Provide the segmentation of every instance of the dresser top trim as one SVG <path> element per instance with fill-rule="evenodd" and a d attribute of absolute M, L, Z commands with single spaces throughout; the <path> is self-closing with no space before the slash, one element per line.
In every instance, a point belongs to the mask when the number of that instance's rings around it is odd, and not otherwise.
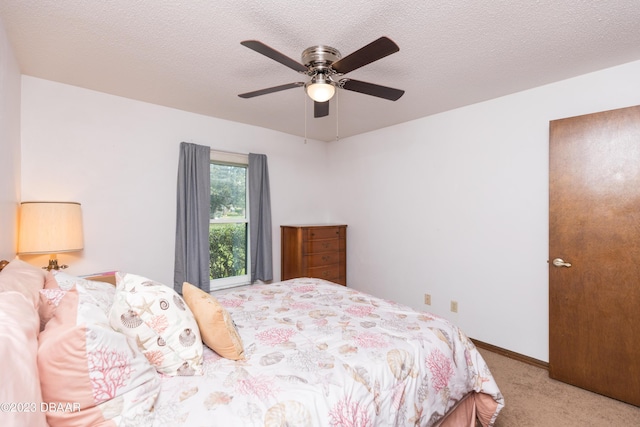
<path fill-rule="evenodd" d="M 297 224 L 285 225 L 281 225 L 281 227 L 301 228 L 312 227 L 347 227 L 347 225 L 345 224 L 337 223 L 333 224 L 331 223 L 327 223 L 325 224 Z"/>

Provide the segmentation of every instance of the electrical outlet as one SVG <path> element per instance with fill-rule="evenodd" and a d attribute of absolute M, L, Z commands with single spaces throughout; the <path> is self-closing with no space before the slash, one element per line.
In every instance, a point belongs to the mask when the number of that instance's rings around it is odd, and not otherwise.
<path fill-rule="evenodd" d="M 424 304 L 427 305 L 431 305 L 431 295 L 429 294 L 424 294 Z"/>
<path fill-rule="evenodd" d="M 452 300 L 450 306 L 451 313 L 452 312 L 457 313 L 458 311 L 458 302 Z"/>

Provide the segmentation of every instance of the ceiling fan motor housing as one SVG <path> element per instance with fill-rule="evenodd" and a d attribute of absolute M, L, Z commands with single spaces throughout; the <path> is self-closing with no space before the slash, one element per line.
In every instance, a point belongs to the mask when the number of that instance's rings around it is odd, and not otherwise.
<path fill-rule="evenodd" d="M 303 64 L 311 69 L 308 71 L 321 72 L 329 70 L 332 63 L 336 62 L 342 57 L 339 51 L 333 47 L 322 45 L 313 46 L 304 50 L 301 57 Z"/>

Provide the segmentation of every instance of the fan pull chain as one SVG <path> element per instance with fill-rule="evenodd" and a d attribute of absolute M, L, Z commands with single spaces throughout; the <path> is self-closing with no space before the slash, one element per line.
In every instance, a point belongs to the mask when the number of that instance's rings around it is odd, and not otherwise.
<path fill-rule="evenodd" d="M 336 92 L 336 142 L 339 141 L 339 96 L 340 91 L 338 89 Z"/>
<path fill-rule="evenodd" d="M 303 92 L 304 106 L 304 143 L 307 144 L 307 107 L 308 103 L 306 94 L 307 93 Z"/>

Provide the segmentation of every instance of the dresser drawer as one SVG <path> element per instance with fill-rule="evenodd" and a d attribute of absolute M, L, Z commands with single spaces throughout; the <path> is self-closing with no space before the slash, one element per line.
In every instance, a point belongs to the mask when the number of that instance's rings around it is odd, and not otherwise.
<path fill-rule="evenodd" d="M 331 239 L 315 240 L 307 241 L 304 245 L 305 250 L 305 254 L 310 254 L 326 252 L 330 252 L 339 250 L 340 246 L 340 240 L 336 238 Z"/>
<path fill-rule="evenodd" d="M 328 266 L 339 263 L 341 255 L 337 251 L 332 251 L 334 252 L 318 253 L 306 256 L 306 263 L 309 268 L 324 266 Z"/>
<path fill-rule="evenodd" d="M 329 227 L 310 228 L 306 230 L 307 234 L 307 240 L 316 240 L 337 238 L 340 237 L 340 231 L 342 227 L 333 227 L 329 226 Z"/>
<path fill-rule="evenodd" d="M 340 269 L 338 265 L 334 265 L 332 266 L 316 267 L 308 269 L 309 275 L 311 277 L 323 279 L 331 281 L 336 281 L 340 276 Z"/>

